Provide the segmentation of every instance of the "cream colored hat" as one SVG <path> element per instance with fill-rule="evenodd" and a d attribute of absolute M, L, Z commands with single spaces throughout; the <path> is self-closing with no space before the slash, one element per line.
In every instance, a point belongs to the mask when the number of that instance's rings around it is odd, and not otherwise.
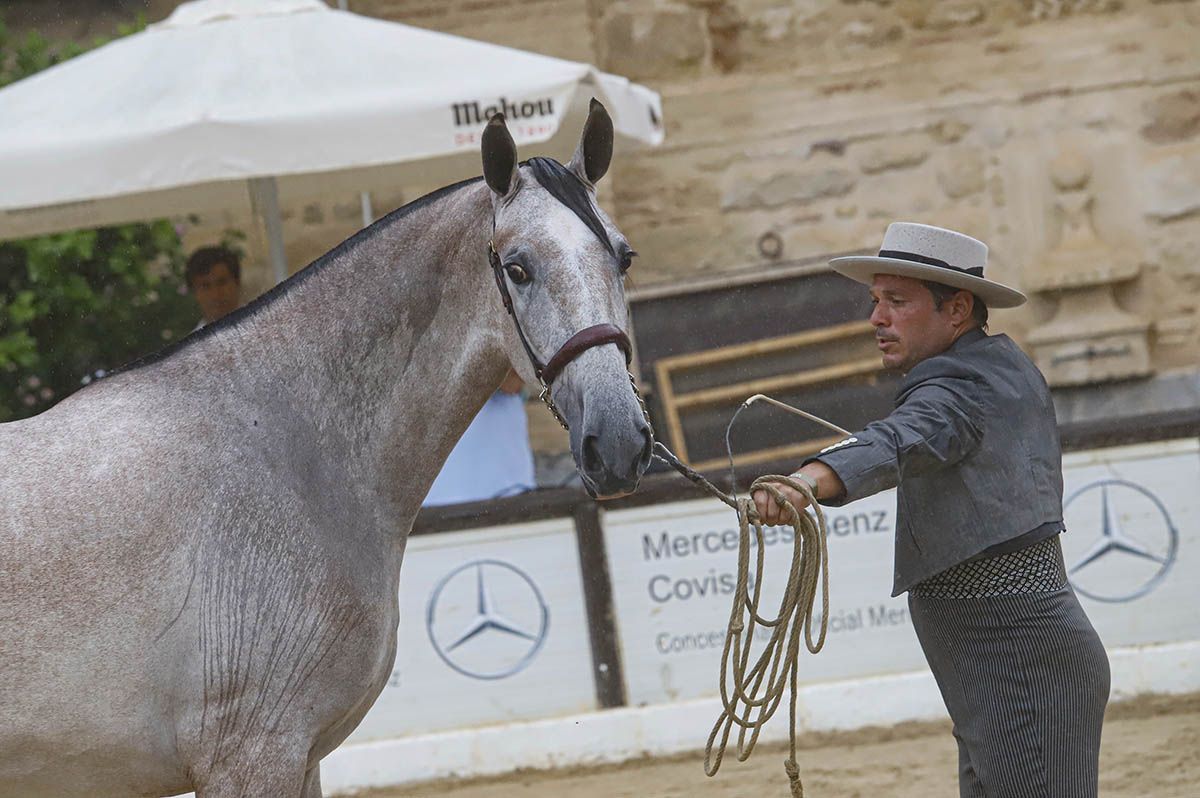
<path fill-rule="evenodd" d="M 879 256 L 855 256 L 835 258 L 829 262 L 835 271 L 861 283 L 870 285 L 875 274 L 897 275 L 935 282 L 970 291 L 979 297 L 991 308 L 1010 308 L 1025 304 L 1026 296 L 1013 288 L 983 278 L 989 248 L 981 241 L 951 230 L 916 223 L 898 222 L 888 226 Z"/>

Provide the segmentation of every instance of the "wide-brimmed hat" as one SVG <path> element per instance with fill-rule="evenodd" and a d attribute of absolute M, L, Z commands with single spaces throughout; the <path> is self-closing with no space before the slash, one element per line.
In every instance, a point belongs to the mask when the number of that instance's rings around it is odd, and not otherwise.
<path fill-rule="evenodd" d="M 835 271 L 861 283 L 871 284 L 875 274 L 897 275 L 935 282 L 970 291 L 981 299 L 991 308 L 1011 308 L 1023 304 L 1027 299 L 1020 291 L 984 278 L 988 252 L 988 245 L 969 236 L 950 230 L 917 223 L 898 222 L 889 224 L 878 256 L 851 256 L 832 259 L 829 264 Z"/>

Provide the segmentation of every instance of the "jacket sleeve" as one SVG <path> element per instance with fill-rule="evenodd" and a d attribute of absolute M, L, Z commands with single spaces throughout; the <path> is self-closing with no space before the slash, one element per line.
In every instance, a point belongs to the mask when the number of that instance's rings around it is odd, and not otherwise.
<path fill-rule="evenodd" d="M 886 418 L 867 425 L 863 430 L 809 458 L 804 462 L 820 461 L 834 470 L 845 485 L 845 493 L 839 497 L 820 501 L 824 505 L 839 506 L 897 486 L 904 475 L 924 475 L 955 464 L 967 457 L 978 447 L 982 436 L 980 392 L 977 384 L 967 377 L 938 377 L 920 383 L 908 392 L 899 406 Z"/>

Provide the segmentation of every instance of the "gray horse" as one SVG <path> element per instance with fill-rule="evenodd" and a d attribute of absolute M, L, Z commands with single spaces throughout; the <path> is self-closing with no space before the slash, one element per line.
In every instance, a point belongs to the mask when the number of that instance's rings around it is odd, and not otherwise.
<path fill-rule="evenodd" d="M 622 275 L 634 253 L 594 200 L 594 188 L 612 158 L 612 124 L 602 106 L 594 102 L 576 156 L 565 166 L 545 158 L 522 164 L 501 118 L 491 120 L 483 136 L 484 178 L 453 185 L 416 201 L 356 235 L 259 300 L 177 345 L 84 389 L 39 416 L 0 427 L 0 796 L 160 796 L 195 790 L 200 798 L 320 796 L 319 762 L 355 728 L 379 694 L 393 666 L 398 622 L 398 584 L 407 535 L 428 488 L 455 442 L 512 364 L 528 382 L 537 380 L 489 266 L 489 241 L 530 350 L 544 360 L 582 328 L 626 323 Z M 607 339 L 578 350 L 553 385 L 553 398 L 570 424 L 572 449 L 585 486 L 598 497 L 633 491 L 650 458 L 650 436 L 619 346 Z"/>

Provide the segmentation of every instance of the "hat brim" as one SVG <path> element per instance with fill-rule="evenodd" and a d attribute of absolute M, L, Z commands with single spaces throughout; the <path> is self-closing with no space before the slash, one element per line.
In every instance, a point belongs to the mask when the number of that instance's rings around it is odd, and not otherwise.
<path fill-rule="evenodd" d="M 1013 308 L 1023 304 L 1028 300 L 1024 294 L 1005 285 L 976 276 L 939 267 L 898 259 L 874 256 L 849 256 L 831 259 L 830 266 L 834 271 L 858 282 L 870 285 L 877 274 L 895 275 L 934 282 L 969 291 L 978 296 L 991 308 Z"/>

